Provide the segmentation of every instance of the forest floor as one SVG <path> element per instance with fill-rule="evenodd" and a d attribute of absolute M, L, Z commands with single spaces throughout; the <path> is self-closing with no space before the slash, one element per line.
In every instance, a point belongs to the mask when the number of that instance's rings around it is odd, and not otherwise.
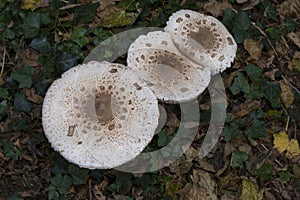
<path fill-rule="evenodd" d="M 41 199 L 112 199 L 117 200 L 166 199 L 220 199 L 224 200 L 237 199 L 247 200 L 266 199 L 300 199 L 300 152 L 298 143 L 300 136 L 300 0 L 230 0 L 226 1 L 160 0 L 104 0 L 100 1 L 82 0 L 73 1 L 55 0 L 16 1 L 12 0 L 1 0 L 0 5 L 0 147 L 0 200 Z M 104 40 L 123 31 L 141 27 L 165 27 L 169 16 L 180 9 L 189 9 L 213 16 L 220 20 L 234 37 L 238 45 L 236 58 L 232 66 L 221 74 L 226 90 L 227 102 L 226 119 L 223 132 L 213 150 L 205 157 L 201 159 L 197 156 L 209 126 L 211 107 L 209 92 L 205 90 L 198 99 L 201 115 L 199 131 L 187 152 L 170 165 L 153 172 L 134 174 L 113 170 L 93 170 L 83 169 L 68 162 L 52 149 L 43 132 L 41 111 L 44 97 L 49 86 L 65 71 L 82 62 L 89 53 Z M 163 104 L 167 111 L 168 117 L 166 125 L 153 139 L 148 149 L 158 149 L 168 144 L 176 133 L 181 122 L 179 105 Z M 117 62 L 126 64 L 126 54 L 118 58 Z"/>

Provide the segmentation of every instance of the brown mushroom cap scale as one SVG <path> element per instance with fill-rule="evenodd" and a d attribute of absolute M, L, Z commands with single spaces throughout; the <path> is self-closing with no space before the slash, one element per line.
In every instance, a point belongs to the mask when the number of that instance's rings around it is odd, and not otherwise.
<path fill-rule="evenodd" d="M 211 68 L 212 74 L 215 74 L 223 71 L 227 68 L 230 67 L 235 57 L 237 46 L 236 42 L 226 28 L 220 21 L 213 17 L 204 15 L 195 11 L 187 10 L 181 10 L 172 14 L 167 23 L 167 26 L 165 27 L 165 31 L 171 34 L 173 39 L 174 43 L 180 52 L 197 63 Z"/>
<path fill-rule="evenodd" d="M 177 49 L 173 43 L 171 36 L 168 33 L 160 31 L 153 31 L 155 32 L 150 32 L 146 35 L 143 35 L 136 39 L 131 45 L 128 50 L 127 65 L 135 70 L 138 75 L 144 79 L 144 80 L 152 90 L 158 99 L 171 103 L 185 102 L 194 99 L 206 89 L 209 83 L 211 75 L 210 70 L 185 58 Z"/>
<path fill-rule="evenodd" d="M 64 73 L 61 78 L 53 82 L 46 94 L 44 101 L 42 113 L 43 115 L 42 121 L 45 134 L 54 149 L 57 151 L 69 161 L 83 167 L 93 169 L 95 168 L 102 169 L 112 168 L 123 164 L 138 156 L 151 140 L 158 124 L 159 113 L 157 100 L 155 96 L 149 88 L 131 69 L 120 64 L 114 64 L 106 62 L 93 62 L 77 66 Z"/>

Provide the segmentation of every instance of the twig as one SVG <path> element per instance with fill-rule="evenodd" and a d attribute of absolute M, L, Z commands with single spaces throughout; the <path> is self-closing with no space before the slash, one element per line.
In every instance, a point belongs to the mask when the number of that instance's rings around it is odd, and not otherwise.
<path fill-rule="evenodd" d="M 78 7 L 85 5 L 87 4 L 85 3 L 78 3 L 76 4 L 72 4 L 64 6 L 58 9 L 62 10 L 65 10 Z M 94 1 L 90 2 L 94 4 L 95 3 L 102 2 L 98 0 L 99 1 Z M 60 0 L 63 2 L 68 3 L 68 1 Z"/>
<path fill-rule="evenodd" d="M 285 128 L 286 133 L 287 132 L 289 124 L 290 118 L 290 116 L 288 116 Z"/>
<path fill-rule="evenodd" d="M 89 199 L 92 200 L 92 192 L 91 179 L 89 181 Z"/>
<path fill-rule="evenodd" d="M 274 47 L 273 46 L 271 42 L 266 34 L 261 28 L 257 26 L 255 22 L 251 22 L 252 25 L 266 38 L 269 44 L 273 50 L 277 57 L 278 54 Z"/>
<path fill-rule="evenodd" d="M 4 50 L 3 55 L 2 62 L 0 75 L 0 79 L 1 79 L 4 71 L 5 60 L 6 54 L 6 49 L 4 46 L 4 48 L 3 52 Z"/>
<path fill-rule="evenodd" d="M 282 168 L 284 168 L 284 167 L 277 159 L 273 160 Z"/>
<path fill-rule="evenodd" d="M 286 40 L 284 36 L 281 36 L 282 39 L 284 44 L 287 48 L 288 49 L 290 49 L 289 45 L 288 45 Z"/>
<path fill-rule="evenodd" d="M 62 10 L 65 10 L 77 7 L 84 5 L 85 4 L 82 3 L 78 4 L 72 4 L 64 6 L 58 9 Z"/>
<path fill-rule="evenodd" d="M 289 81 L 288 82 L 288 78 L 287 80 L 283 75 L 281 77 L 283 78 L 285 82 L 289 84 L 299 95 L 300 93 L 299 89 L 295 86 Z"/>

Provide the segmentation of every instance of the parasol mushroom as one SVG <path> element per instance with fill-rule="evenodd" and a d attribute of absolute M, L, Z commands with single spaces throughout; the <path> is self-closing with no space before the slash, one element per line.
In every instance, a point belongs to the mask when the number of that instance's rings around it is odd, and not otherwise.
<path fill-rule="evenodd" d="M 202 14 L 195 11 L 187 10 L 181 10 L 172 14 L 167 23 L 167 26 L 165 27 L 165 31 L 171 34 L 174 43 L 180 52 L 190 59 L 201 65 L 211 68 L 212 75 L 223 71 L 227 68 L 231 66 L 231 62 L 234 60 L 237 48 L 237 45 L 235 41 L 224 25 L 217 19 L 213 17 Z"/>
<path fill-rule="evenodd" d="M 96 168 L 101 169 L 113 168 L 131 160 L 141 153 L 142 151 L 151 140 L 158 124 L 159 113 L 157 100 L 155 96 L 143 81 L 135 75 L 131 69 L 120 64 L 115 64 L 107 62 L 92 62 L 77 66 L 64 73 L 61 78 L 53 82 L 46 94 L 44 101 L 42 113 L 42 121 L 45 134 L 54 149 L 69 161 L 83 167 L 92 169 Z"/>
<path fill-rule="evenodd" d="M 135 70 L 138 75 L 144 79 L 144 80 L 152 90 L 159 100 L 165 101 L 171 103 L 177 103 L 189 101 L 195 98 L 205 90 L 209 83 L 211 75 L 210 73 L 210 69 L 206 68 L 187 59 L 178 51 L 171 38 L 170 34 L 160 31 L 153 31 L 155 32 L 150 32 L 146 35 L 142 35 L 133 42 L 129 48 L 127 59 L 127 65 Z"/>

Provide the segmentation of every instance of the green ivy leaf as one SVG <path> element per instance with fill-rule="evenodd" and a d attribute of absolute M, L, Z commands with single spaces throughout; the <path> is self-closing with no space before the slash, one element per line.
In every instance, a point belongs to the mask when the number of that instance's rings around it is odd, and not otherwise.
<path fill-rule="evenodd" d="M 255 119 L 254 121 L 253 119 L 252 126 L 245 131 L 245 135 L 251 140 L 252 139 L 264 137 L 267 135 L 266 129 L 264 125 L 266 124 L 262 121 Z"/>
<path fill-rule="evenodd" d="M 73 180 L 73 184 L 76 185 L 85 184 L 86 180 L 88 177 L 89 170 L 81 168 L 72 164 L 68 166 L 68 170 L 70 174 L 71 175 Z"/>
<path fill-rule="evenodd" d="M 8 90 L 4 88 L 0 88 L 0 98 L 5 99 L 7 99 L 9 95 L 8 91 L 6 91 Z"/>
<path fill-rule="evenodd" d="M 19 93 L 21 92 L 17 93 L 16 93 L 14 97 L 14 101 L 13 106 L 14 110 L 23 112 L 30 113 L 30 112 L 32 108 L 32 103 L 27 100 L 24 93 Z"/>
<path fill-rule="evenodd" d="M 76 43 L 81 47 L 82 47 L 87 44 L 89 43 L 89 41 L 88 37 L 84 36 L 86 35 L 88 31 L 87 32 L 87 28 L 75 26 L 73 31 L 70 37 L 70 39 Z"/>
<path fill-rule="evenodd" d="M 15 160 L 19 160 L 22 159 L 22 153 L 19 147 L 15 145 L 10 141 L 4 139 L 4 140 L 1 141 L 1 145 L 0 146 L 2 146 L 4 153 L 6 157 L 11 158 Z"/>
<path fill-rule="evenodd" d="M 280 171 L 279 174 L 280 177 L 283 182 L 289 182 L 292 177 L 292 174 L 290 172 L 286 171 Z"/>
<path fill-rule="evenodd" d="M 224 129 L 223 133 L 224 137 L 224 139 L 227 143 L 228 142 L 234 139 L 238 138 L 239 134 L 237 129 L 235 128 L 226 126 Z"/>
<path fill-rule="evenodd" d="M 155 184 L 157 180 L 154 176 L 155 175 L 149 174 L 143 174 L 141 177 L 135 180 L 135 184 L 140 187 L 145 191 L 146 190 L 150 187 Z"/>
<path fill-rule="evenodd" d="M 236 14 L 232 9 L 229 8 L 225 10 L 222 22 L 226 27 L 227 28 L 232 31 L 233 25 L 233 20 Z"/>
<path fill-rule="evenodd" d="M 31 47 L 42 53 L 44 53 L 48 52 L 51 48 L 51 46 L 49 42 L 47 41 L 47 37 L 45 36 L 41 37 L 38 37 L 33 39 L 29 45 Z"/>
<path fill-rule="evenodd" d="M 34 131 L 27 123 L 25 118 L 21 118 L 19 119 L 18 119 L 14 121 L 9 124 L 9 128 L 14 131 L 21 131 L 32 132 Z"/>
<path fill-rule="evenodd" d="M 99 181 L 103 180 L 103 171 L 99 169 L 95 170 L 91 170 L 89 174 L 90 178 L 91 178 L 97 181 L 97 182 L 101 182 Z"/>
<path fill-rule="evenodd" d="M 40 16 L 41 20 L 41 24 L 45 26 L 46 26 L 47 24 L 48 26 L 51 21 L 50 16 L 49 18 L 49 13 L 41 13 Z"/>
<path fill-rule="evenodd" d="M 116 175 L 116 179 L 114 183 L 109 186 L 109 187 L 112 191 L 121 193 L 128 192 L 132 183 L 132 174 L 128 173 L 120 172 L 122 173 L 120 173 Z"/>
<path fill-rule="evenodd" d="M 233 95 L 235 95 L 241 92 L 248 93 L 249 93 L 250 89 L 249 85 L 247 81 L 243 75 L 241 74 L 243 73 L 239 73 L 237 77 L 235 78 L 233 84 L 229 87 L 231 88 L 229 88 Z"/>
<path fill-rule="evenodd" d="M 232 157 L 232 161 L 231 165 L 234 167 L 236 167 L 243 168 L 244 164 L 244 162 L 246 162 L 248 158 L 248 156 L 246 152 L 240 151 L 235 151 L 234 153 L 233 151 Z"/>
<path fill-rule="evenodd" d="M 14 39 L 16 34 L 15 33 L 14 31 L 10 29 L 6 29 L 3 34 L 5 38 L 10 39 L 10 40 Z"/>
<path fill-rule="evenodd" d="M 267 98 L 272 98 L 276 96 L 279 96 L 281 93 L 281 89 L 278 83 L 276 82 L 265 82 L 263 85 L 263 89 L 264 93 Z"/>
<path fill-rule="evenodd" d="M 62 71 L 66 71 L 71 68 L 75 65 L 76 65 L 77 61 L 80 58 L 77 56 L 75 56 L 71 54 L 64 52 L 58 57 L 57 61 L 57 65 Z"/>
<path fill-rule="evenodd" d="M 251 21 L 247 13 L 242 11 L 240 12 L 239 12 L 234 16 L 232 24 L 232 31 L 235 39 L 237 43 L 242 43 L 244 40 L 245 39 L 250 37 L 250 33 L 249 30 L 251 26 Z"/>
<path fill-rule="evenodd" d="M 246 118 L 239 118 L 234 120 L 230 123 L 231 127 L 232 127 L 236 129 L 242 128 L 246 126 L 247 125 L 246 120 Z"/>
<path fill-rule="evenodd" d="M 39 34 L 41 22 L 41 14 L 36 12 L 30 12 L 26 18 L 25 17 L 23 26 L 24 32 L 25 39 L 26 38 L 33 38 L 37 36 Z"/>
<path fill-rule="evenodd" d="M 252 111 L 249 115 L 250 118 L 255 120 L 256 119 L 263 119 L 268 115 L 262 110 L 254 110 L 256 111 Z"/>
<path fill-rule="evenodd" d="M 50 200 L 54 200 L 52 199 L 56 200 L 59 199 L 60 195 L 58 191 L 55 189 L 57 188 L 51 185 L 48 187 L 48 199 Z"/>
<path fill-rule="evenodd" d="M 58 194 L 66 194 L 69 190 L 71 188 L 72 182 L 72 178 L 70 176 L 66 175 L 62 176 L 61 174 L 58 174 L 51 179 L 51 184 L 52 188 L 56 188 L 54 189 L 60 193 Z"/>
<path fill-rule="evenodd" d="M 256 82 L 260 80 L 261 79 L 261 75 L 263 71 L 263 69 L 253 64 L 250 64 L 246 66 L 245 70 L 252 82 Z"/>
<path fill-rule="evenodd" d="M 13 72 L 12 74 L 12 78 L 17 81 L 19 82 L 19 88 L 26 88 L 24 87 L 30 88 L 32 84 L 32 77 L 35 71 L 34 68 L 32 68 L 28 66 L 24 66 L 24 67 L 20 69 Z"/>
<path fill-rule="evenodd" d="M 39 59 L 39 65 L 40 63 L 43 67 L 43 78 L 51 77 L 53 72 L 55 71 L 56 63 L 56 57 L 54 56 L 49 57 L 47 56 L 40 56 Z M 44 80 L 39 80 L 39 82 L 43 81 Z"/>
<path fill-rule="evenodd" d="M 265 82 L 262 86 L 263 94 L 270 103 L 273 108 L 279 108 L 281 105 L 280 97 L 281 91 L 281 89 L 278 83 L 276 82 Z"/>
<path fill-rule="evenodd" d="M 234 18 L 233 22 L 233 26 L 236 27 L 237 27 L 242 30 L 247 30 L 249 29 L 251 25 L 251 21 L 247 13 L 242 11 L 238 12 Z"/>
<path fill-rule="evenodd" d="M 0 116 L 4 116 L 6 114 L 7 108 L 7 100 L 4 100 L 0 102 Z"/>
<path fill-rule="evenodd" d="M 75 9 L 76 17 L 76 21 L 79 22 L 83 23 L 87 23 L 93 20 L 94 19 L 95 13 L 99 5 L 99 3 L 90 3 L 92 4 L 87 4 L 80 6 Z"/>
<path fill-rule="evenodd" d="M 45 95 L 47 90 L 49 86 L 49 85 L 48 81 L 44 78 L 40 76 L 38 76 L 35 80 L 34 87 L 37 93 L 38 94 L 43 96 Z"/>
<path fill-rule="evenodd" d="M 261 98 L 263 95 L 263 90 L 260 84 L 257 83 L 259 82 L 252 82 L 250 86 L 250 89 L 248 94 L 247 92 L 244 96 L 245 98 L 254 99 L 261 99 Z"/>
<path fill-rule="evenodd" d="M 272 178 L 273 164 L 268 163 L 264 163 L 257 171 L 257 174 L 261 181 L 266 181 L 271 179 Z"/>

